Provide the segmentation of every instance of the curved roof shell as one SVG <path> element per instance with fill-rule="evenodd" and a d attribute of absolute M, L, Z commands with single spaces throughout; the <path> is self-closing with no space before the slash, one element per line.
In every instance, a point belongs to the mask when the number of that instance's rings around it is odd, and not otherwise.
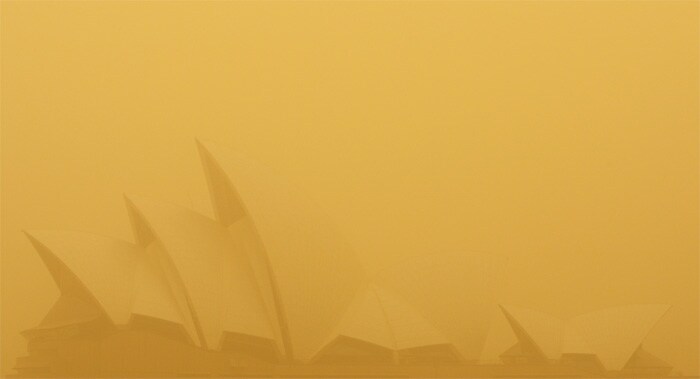
<path fill-rule="evenodd" d="M 595 354 L 607 370 L 619 370 L 623 369 L 653 327 L 669 308 L 669 305 L 633 305 L 608 308 L 583 314 L 565 321 L 547 314 L 527 309 L 509 306 L 502 309 L 520 343 L 534 343 L 547 359 L 558 359 L 563 354 Z"/>
<path fill-rule="evenodd" d="M 643 304 L 641 305 L 631 305 L 608 308 L 591 312 L 572 318 L 569 323 L 573 329 L 578 330 L 588 345 L 598 356 L 605 367 L 612 370 L 622 370 L 651 330 L 669 309 L 670 305 L 658 304 Z"/>
<path fill-rule="evenodd" d="M 32 231 L 26 233 L 52 274 L 62 294 L 75 296 L 77 291 L 84 291 L 90 294 L 99 306 L 114 324 L 127 324 L 131 314 L 131 304 L 134 288 L 134 275 L 139 255 L 143 254 L 138 246 L 123 241 L 88 233 L 53 231 Z M 66 271 L 61 271 L 61 264 L 65 267 Z"/>
<path fill-rule="evenodd" d="M 566 328 L 566 323 L 559 319 L 548 314 L 524 308 L 514 307 L 510 306 L 508 307 L 500 306 L 520 343 L 529 345 L 534 344 L 535 348 L 542 358 L 551 359 L 556 359 L 560 357 L 562 353 L 563 340 Z"/>
<path fill-rule="evenodd" d="M 62 294 L 57 304 L 63 322 L 80 322 L 76 318 L 79 313 L 69 312 L 64 308 L 71 303 L 74 310 L 82 309 L 86 303 L 102 312 L 113 324 L 120 325 L 129 324 L 134 314 L 167 321 L 184 326 L 184 322 L 167 283 L 159 271 L 156 263 L 152 262 L 148 255 L 147 249 L 118 239 L 87 233 L 64 231 L 32 231 L 27 233 L 30 240 L 52 274 Z M 193 334 L 189 336 L 194 341 L 197 336 Z"/>
<path fill-rule="evenodd" d="M 280 181 L 278 175 L 271 174 L 267 169 L 251 161 L 218 152 L 215 159 L 213 154 L 200 144 L 200 151 L 208 182 L 217 220 L 228 227 L 235 236 L 249 235 L 248 242 L 254 245 L 250 250 L 255 256 L 251 261 L 268 304 L 279 323 L 288 356 L 301 361 L 309 361 L 327 339 L 342 316 L 365 279 L 364 270 L 350 248 L 334 228 L 328 217 L 319 211 L 319 207 L 289 183 Z M 309 309 L 314 310 L 314 317 L 309 317 Z"/>
<path fill-rule="evenodd" d="M 447 253 L 419 255 L 407 259 L 376 274 L 376 280 L 383 287 L 391 290 L 397 294 L 415 309 L 419 309 L 425 318 L 453 343 L 461 356 L 469 360 L 479 359 L 488 334 L 491 321 L 496 311 L 496 298 L 498 277 L 506 262 L 502 258 L 485 254 L 457 251 Z"/>
<path fill-rule="evenodd" d="M 435 345 L 452 344 L 449 340 L 416 310 L 391 291 L 371 285 L 359 292 L 336 331 L 336 336 L 343 336 L 371 343 L 394 351 Z"/>
<path fill-rule="evenodd" d="M 202 346 L 211 349 L 219 349 L 225 333 L 234 333 L 276 341 L 275 336 L 254 276 L 247 258 L 237 248 L 227 230 L 219 223 L 195 212 L 173 205 L 130 198 L 128 202 L 136 228 L 142 228 L 137 234 L 143 246 L 156 244 L 161 265 L 172 270 L 171 288 L 183 291 L 181 295 L 192 315 Z"/>

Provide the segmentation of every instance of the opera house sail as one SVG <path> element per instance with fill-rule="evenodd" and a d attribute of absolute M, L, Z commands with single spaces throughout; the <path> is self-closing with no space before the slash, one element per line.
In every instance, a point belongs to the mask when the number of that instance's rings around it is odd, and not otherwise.
<path fill-rule="evenodd" d="M 642 376 L 646 374 L 662 376 L 669 374 L 672 368 L 669 364 L 645 351 L 642 346 L 642 342 L 655 323 L 665 314 L 669 307 L 664 305 L 638 305 L 604 309 L 577 316 L 565 321 L 546 314 L 518 307 L 500 307 L 518 341 L 500 355 L 501 359 L 507 363 L 528 363 L 532 364 L 562 361 L 586 368 L 590 373 L 623 372 L 632 376 Z"/>
<path fill-rule="evenodd" d="M 514 307 L 498 306 L 496 289 L 503 261 L 493 256 L 460 252 L 416 257 L 370 277 L 326 215 L 298 189 L 258 165 L 227 153 L 217 153 L 198 145 L 216 219 L 181 207 L 128 196 L 124 197 L 134 236 L 134 243 L 86 233 L 49 231 L 25 232 L 60 290 L 60 297 L 37 326 L 24 332 L 29 352 L 15 363 L 19 376 L 68 377 L 277 376 L 460 376 L 465 377 L 563 375 L 572 376 L 667 375 L 671 366 L 642 348 L 644 337 L 666 310 L 666 306 L 632 306 L 592 312 L 565 321 L 543 314 Z M 497 347 L 499 363 L 482 360 L 494 317 L 505 317 L 510 327 L 510 344 Z"/>

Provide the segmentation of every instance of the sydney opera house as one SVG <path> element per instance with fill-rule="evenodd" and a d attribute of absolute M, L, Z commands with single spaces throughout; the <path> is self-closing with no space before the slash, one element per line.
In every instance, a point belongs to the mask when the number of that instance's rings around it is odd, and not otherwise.
<path fill-rule="evenodd" d="M 215 220 L 184 208 L 127 196 L 125 200 L 134 235 L 134 243 L 96 235 L 72 232 L 30 231 L 26 233 L 62 294 L 37 327 L 23 332 L 28 342 L 27 355 L 18 359 L 15 368 L 20 377 L 174 377 L 269 376 L 324 377 L 341 376 L 468 377 L 569 376 L 592 377 L 666 376 L 672 371 L 670 365 L 641 347 L 646 335 L 667 310 L 667 305 L 624 306 L 591 312 L 566 320 L 523 308 L 498 304 L 496 289 L 501 262 L 495 257 L 469 253 L 416 257 L 370 277 L 321 211 L 298 191 L 265 169 L 239 158 L 218 154 L 200 145 L 199 149 L 215 214 Z M 499 347 L 496 357 L 484 357 L 484 346 L 492 342 L 492 320 L 498 316 L 508 321 L 510 342 Z"/>

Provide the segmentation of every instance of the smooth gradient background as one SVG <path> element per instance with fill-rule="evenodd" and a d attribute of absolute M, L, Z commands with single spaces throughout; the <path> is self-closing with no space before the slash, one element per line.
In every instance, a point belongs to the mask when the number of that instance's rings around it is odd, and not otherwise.
<path fill-rule="evenodd" d="M 38 324 L 59 293 L 21 229 L 64 229 L 88 231 L 133 240 L 122 195 L 126 192 L 174 202 L 211 215 L 207 190 L 194 141 L 197 137 L 252 157 L 300 181 L 331 214 L 372 272 L 414 254 L 462 249 L 504 255 L 509 259 L 501 300 L 565 317 L 608 306 L 637 303 L 668 303 L 673 307 L 647 340 L 647 349 L 688 374 L 698 374 L 698 211 L 699 9 L 696 1 L 398 2 L 1 2 L 2 84 L 2 372 L 7 375 L 27 344 L 19 332 Z"/>

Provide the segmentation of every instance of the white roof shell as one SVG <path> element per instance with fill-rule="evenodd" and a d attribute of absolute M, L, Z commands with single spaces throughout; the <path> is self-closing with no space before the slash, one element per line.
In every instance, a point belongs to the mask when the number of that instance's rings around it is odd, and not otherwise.
<path fill-rule="evenodd" d="M 522 328 L 528 337 L 532 340 L 548 359 L 558 359 L 564 354 L 595 354 L 607 370 L 622 370 L 653 327 L 669 308 L 668 305 L 650 304 L 652 305 L 633 305 L 609 308 L 580 315 L 565 321 L 544 313 L 512 306 L 500 306 L 519 340 L 523 338 L 517 329 Z"/>
<path fill-rule="evenodd" d="M 242 158 L 220 153 L 214 155 L 200 144 L 200 151 L 208 181 L 217 220 L 227 227 L 236 238 L 249 245 L 248 251 L 253 255 L 251 262 L 270 310 L 278 321 L 288 356 L 300 361 L 309 361 L 331 334 L 365 279 L 364 270 L 351 249 L 314 202 L 300 193 L 291 183 L 279 181 L 279 176 L 271 173 L 264 167 Z M 309 317 L 309 310 L 313 310 L 313 317 Z"/>

